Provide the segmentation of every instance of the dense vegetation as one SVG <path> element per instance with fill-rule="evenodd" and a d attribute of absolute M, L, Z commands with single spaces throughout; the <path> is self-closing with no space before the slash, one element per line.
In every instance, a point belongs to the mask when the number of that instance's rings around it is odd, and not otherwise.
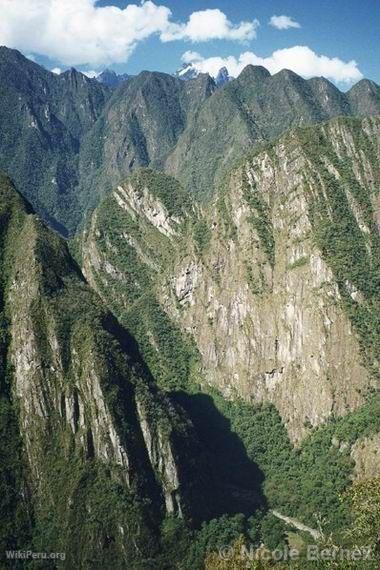
<path fill-rule="evenodd" d="M 137 191 L 141 193 L 147 188 L 150 195 L 160 200 L 165 207 L 170 216 L 181 217 L 187 213 L 191 209 L 192 203 L 189 193 L 184 190 L 175 178 L 167 176 L 161 172 L 153 170 L 149 168 L 141 168 L 133 173 L 130 178 L 130 182 Z"/>
<path fill-rule="evenodd" d="M 266 254 L 269 263 L 273 268 L 275 261 L 275 244 L 273 234 L 273 230 L 269 214 L 269 208 L 255 188 L 255 184 L 249 185 L 246 173 L 243 173 L 242 179 L 243 189 L 243 196 L 251 210 L 250 222 L 255 230 L 257 231 L 262 247 Z"/>

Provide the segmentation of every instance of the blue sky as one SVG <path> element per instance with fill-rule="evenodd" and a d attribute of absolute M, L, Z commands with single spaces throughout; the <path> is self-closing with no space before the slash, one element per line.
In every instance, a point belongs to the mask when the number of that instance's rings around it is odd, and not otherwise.
<path fill-rule="evenodd" d="M 299 45 L 306 45 L 318 53 L 348 61 L 352 59 L 356 60 L 363 75 L 380 83 L 380 1 L 376 0 L 214 0 L 169 0 L 163 3 L 171 9 L 176 19 L 185 20 L 191 12 L 208 8 L 219 8 L 233 21 L 249 20 L 257 17 L 261 24 L 257 32 L 257 38 L 249 42 L 248 48 L 262 56 L 269 56 L 274 50 Z M 170 72 L 177 67 L 183 52 L 194 47 L 183 43 L 168 46 L 155 39 L 150 39 L 139 46 L 126 65 L 119 68 L 135 73 L 142 69 L 152 69 Z M 194 46 L 204 56 L 216 56 L 238 55 L 247 48 L 233 42 L 215 41 Z M 266 24 L 273 14 L 284 14 L 289 15 L 301 24 L 302 28 L 280 31 Z M 114 1 L 114 5 L 124 6 L 126 2 Z M 98 4 L 106 5 L 111 3 L 106 0 Z"/>
<path fill-rule="evenodd" d="M 273 73 L 281 67 L 288 67 L 305 76 L 325 75 L 344 89 L 364 76 L 380 83 L 379 49 L 380 45 L 380 0 L 192 0 L 165 0 L 153 2 L 130 2 L 123 0 L 61 0 L 60 10 L 55 12 L 57 4 L 51 0 L 28 0 L 29 12 L 22 0 L 0 0 L 0 43 L 19 49 L 50 69 L 74 66 L 85 71 L 99 71 L 107 67 L 134 75 L 143 69 L 157 70 L 171 73 L 179 67 L 184 60 L 204 71 L 214 74 L 218 65 L 225 64 L 235 76 L 246 63 L 264 64 Z M 268 25 L 272 16 L 287 16 L 295 27 Z"/>

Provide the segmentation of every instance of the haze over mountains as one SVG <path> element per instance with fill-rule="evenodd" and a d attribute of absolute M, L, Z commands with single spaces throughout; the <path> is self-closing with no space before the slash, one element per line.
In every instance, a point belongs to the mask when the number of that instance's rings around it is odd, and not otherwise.
<path fill-rule="evenodd" d="M 380 86 L 364 78 L 345 94 L 324 78 L 306 80 L 286 69 L 272 76 L 264 67 L 248 66 L 234 80 L 222 69 L 216 81 L 206 74 L 183 78 L 149 71 L 123 78 L 109 71 L 92 80 L 73 68 L 57 76 L 4 46 L 0 50 L 0 252 L 0 551 L 62 552 L 65 558 L 40 566 L 55 569 L 129 568 L 133 570 L 219 570 L 246 567 L 240 549 L 298 549 L 299 560 L 284 566 L 294 570 L 315 569 L 315 562 L 307 559 L 307 547 L 368 548 L 372 558 L 362 566 L 366 570 L 379 568 L 380 322 Z M 4 568 L 24 568 L 24 561 L 4 560 Z M 258 564 L 265 570 L 277 565 L 264 560 Z"/>
<path fill-rule="evenodd" d="M 286 69 L 272 76 L 264 68 L 248 66 L 238 78 L 217 89 L 214 80 L 205 74 L 186 82 L 162 73 L 144 72 L 112 89 L 74 70 L 55 76 L 13 50 L 0 48 L 0 85 L 2 101 L 0 117 L 5 133 L 0 142 L 0 166 L 10 174 L 21 191 L 32 203 L 38 212 L 63 233 L 72 233 L 81 222 L 85 211 L 96 204 L 99 195 L 113 186 L 139 166 L 151 166 L 176 176 L 187 190 L 201 199 L 212 194 L 214 186 L 242 154 L 256 145 L 273 139 L 289 128 L 323 121 L 335 116 L 361 116 L 378 113 L 380 106 L 380 87 L 371 81 L 362 80 L 345 94 L 324 78 L 305 80 Z"/>

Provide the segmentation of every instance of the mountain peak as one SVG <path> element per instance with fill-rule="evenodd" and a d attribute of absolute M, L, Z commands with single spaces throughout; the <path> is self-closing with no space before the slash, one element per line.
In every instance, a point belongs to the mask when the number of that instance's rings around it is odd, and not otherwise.
<path fill-rule="evenodd" d="M 96 77 L 98 82 L 103 84 L 109 87 L 116 87 L 131 78 L 128 74 L 118 74 L 113 70 L 107 68 Z"/>
<path fill-rule="evenodd" d="M 16 57 L 26 59 L 24 55 L 19 51 L 15 49 L 13 49 L 3 45 L 1 45 L 0 48 L 0 54 L 3 55 L 12 57 Z"/>
<path fill-rule="evenodd" d="M 210 76 L 218 87 L 221 87 L 233 79 L 229 74 L 227 67 L 223 66 L 214 78 L 210 73 L 203 73 L 197 69 L 193 63 L 188 64 L 183 64 L 181 68 L 175 73 L 176 77 L 180 78 L 181 80 L 188 81 L 196 78 L 201 75 L 206 75 Z"/>
<path fill-rule="evenodd" d="M 247 78 L 255 80 L 264 80 L 271 76 L 270 72 L 264 67 L 262 66 L 258 66 L 250 64 L 249 64 L 242 70 L 239 76 L 239 78 Z"/>
<path fill-rule="evenodd" d="M 220 87 L 224 85 L 233 79 L 229 74 L 227 67 L 223 66 L 219 71 L 215 79 L 215 82 L 218 87 Z"/>
<path fill-rule="evenodd" d="M 351 88 L 348 93 L 358 92 L 367 93 L 372 93 L 377 92 L 380 90 L 379 85 L 377 85 L 374 81 L 364 78 L 363 78 L 352 87 Z"/>
<path fill-rule="evenodd" d="M 176 76 L 185 81 L 196 78 L 200 73 L 192 63 L 187 64 L 185 62 L 180 69 L 175 73 Z"/>
<path fill-rule="evenodd" d="M 272 76 L 274 77 L 284 79 L 288 81 L 305 81 L 302 77 L 290 69 L 284 68 Z"/>
<path fill-rule="evenodd" d="M 362 79 L 351 88 L 347 93 L 347 97 L 350 103 L 351 107 L 355 114 L 362 115 L 379 115 L 380 91 L 380 86 L 368 79 Z"/>

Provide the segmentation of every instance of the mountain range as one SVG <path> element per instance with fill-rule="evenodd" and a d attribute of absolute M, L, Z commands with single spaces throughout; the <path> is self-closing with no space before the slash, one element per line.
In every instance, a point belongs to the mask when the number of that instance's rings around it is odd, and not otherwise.
<path fill-rule="evenodd" d="M 250 148 L 274 139 L 288 128 L 320 122 L 336 116 L 361 116 L 378 113 L 380 108 L 380 86 L 363 79 L 345 94 L 323 78 L 305 80 L 286 69 L 272 76 L 264 68 L 248 66 L 238 78 L 217 89 L 214 80 L 206 74 L 186 82 L 162 73 L 144 72 L 112 89 L 74 70 L 55 76 L 13 50 L 0 48 L 0 85 L 2 101 L 0 120 L 6 134 L 0 142 L 0 167 L 7 171 L 23 194 L 29 199 L 37 211 L 64 234 L 72 234 L 84 218 L 83 213 L 95 206 L 99 196 L 111 188 L 136 168 L 150 166 L 176 176 L 187 190 L 201 199 L 211 195 L 229 168 Z"/>
<path fill-rule="evenodd" d="M 33 563 L 4 557 L 4 568 L 105 568 L 209 570 L 246 567 L 241 548 L 259 553 L 296 548 L 300 559 L 278 563 L 279 568 L 311 569 L 317 566 L 307 557 L 308 547 L 348 549 L 368 548 L 372 558 L 362 568 L 375 569 L 379 564 L 380 318 L 380 87 L 365 78 L 344 94 L 323 77 L 306 80 L 286 69 L 272 76 L 264 67 L 249 66 L 234 80 L 223 69 L 217 81 L 205 73 L 184 78 L 148 71 L 122 79 L 108 71 L 94 80 L 73 69 L 56 76 L 14 50 L 0 49 L 0 240 L 0 551 L 61 553 L 59 559 Z M 278 564 L 258 560 L 264 570 Z"/>

